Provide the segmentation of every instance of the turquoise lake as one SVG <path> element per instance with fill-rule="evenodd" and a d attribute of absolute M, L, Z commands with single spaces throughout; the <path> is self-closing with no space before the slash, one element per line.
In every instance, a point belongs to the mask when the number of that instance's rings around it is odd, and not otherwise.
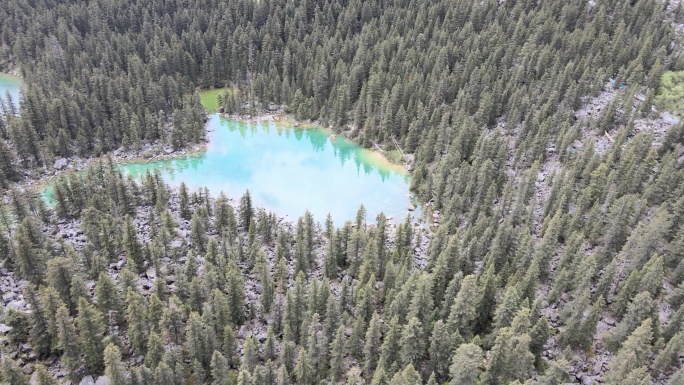
<path fill-rule="evenodd" d="M 149 170 L 159 169 L 167 182 L 176 186 L 184 182 L 192 191 L 207 186 L 213 197 L 222 191 L 229 197 L 237 199 L 249 188 L 254 204 L 292 219 L 299 217 L 309 210 L 317 220 L 323 222 L 329 212 L 337 226 L 348 220 L 353 220 L 361 203 L 366 207 L 368 220 L 373 222 L 376 215 L 382 212 L 398 221 L 404 221 L 411 201 L 409 191 L 409 176 L 403 167 L 391 163 L 376 153 L 366 149 L 341 136 L 331 137 L 330 132 L 321 128 L 295 128 L 269 122 L 261 123 L 247 123 L 227 120 L 214 113 L 207 122 L 208 142 L 206 152 L 177 159 L 121 165 L 121 170 L 136 177 L 143 175 Z"/>
<path fill-rule="evenodd" d="M 135 177 L 141 177 L 148 171 L 159 170 L 165 181 L 174 187 L 184 182 L 192 192 L 207 187 L 214 198 L 223 192 L 230 198 L 237 200 L 249 189 L 254 204 L 294 221 L 309 210 L 317 221 L 323 222 L 329 213 L 338 227 L 348 220 L 354 220 L 358 208 L 363 204 L 367 211 L 367 220 L 372 223 L 381 211 L 399 223 L 405 219 L 412 201 L 409 189 L 409 174 L 402 166 L 391 163 L 377 153 L 364 148 L 341 136 L 331 136 L 331 132 L 320 127 L 297 128 L 276 122 L 248 123 L 229 120 L 213 113 L 207 123 L 207 149 L 200 153 L 160 161 L 124 163 L 119 166 L 122 171 Z M 16 103 L 19 99 L 21 79 L 5 74 L 0 74 L 0 95 L 10 92 Z M 52 190 L 48 183 L 43 194 L 50 203 Z"/>

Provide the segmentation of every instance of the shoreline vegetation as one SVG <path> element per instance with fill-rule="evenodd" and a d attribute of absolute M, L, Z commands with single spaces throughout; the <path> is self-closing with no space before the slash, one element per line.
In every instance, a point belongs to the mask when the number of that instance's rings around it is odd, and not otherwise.
<path fill-rule="evenodd" d="M 120 148 L 102 155 L 85 158 L 78 156 L 72 156 L 64 158 L 55 158 L 55 163 L 48 167 L 42 167 L 43 171 L 36 176 L 25 173 L 25 178 L 13 185 L 17 187 L 30 189 L 35 192 L 39 192 L 64 173 L 84 171 L 90 164 L 111 158 L 112 162 L 120 166 L 135 163 L 144 164 L 159 161 L 179 159 L 199 155 L 206 151 L 208 143 L 206 137 L 208 126 L 205 118 L 204 129 L 205 135 L 201 142 L 176 150 L 169 145 L 165 145 L 161 143 L 145 143 L 140 150 L 124 149 Z M 277 111 L 261 111 L 254 115 L 244 114 L 230 114 L 220 112 L 219 100 L 212 100 L 223 88 L 197 90 L 208 116 L 212 114 L 218 114 L 221 118 L 248 124 L 272 123 L 282 128 L 303 129 L 321 129 L 328 132 L 330 141 L 342 138 L 360 146 L 360 143 L 348 137 L 341 132 L 337 132 L 330 126 L 326 127 L 318 122 L 309 120 L 302 121 L 285 112 L 281 108 Z M 390 157 L 392 150 L 382 150 L 377 146 L 366 148 L 375 159 L 374 160 L 395 171 L 410 175 L 412 170 L 408 162 L 401 163 Z M 21 70 L 17 67 L 2 72 L 23 81 L 19 75 Z M 416 198 L 412 193 L 412 201 Z"/>
<path fill-rule="evenodd" d="M 360 142 L 349 137 L 343 132 L 334 130 L 331 125 L 325 126 L 317 121 L 297 119 L 293 114 L 284 112 L 283 106 L 279 106 L 275 111 L 261 111 L 253 116 L 249 114 L 234 114 L 222 112 L 223 107 L 218 99 L 219 96 L 227 87 L 222 88 L 200 89 L 196 90 L 200 97 L 202 104 L 209 113 L 218 113 L 224 118 L 245 123 L 256 123 L 271 122 L 277 125 L 286 125 L 288 127 L 304 129 L 311 128 L 320 128 L 329 132 L 332 141 L 339 136 L 356 144 L 363 147 Z M 390 165 L 402 167 L 409 174 L 412 172 L 411 163 L 405 159 L 402 163 L 397 157 L 391 155 L 398 150 L 385 150 L 376 145 L 366 149 L 374 153 L 377 158 L 385 161 Z"/>
<path fill-rule="evenodd" d="M 66 161 L 65 166 L 58 168 L 53 165 L 50 169 L 46 169 L 39 178 L 28 178 L 16 184 L 16 186 L 29 188 L 35 191 L 44 189 L 51 182 L 63 174 L 70 172 L 77 172 L 85 170 L 90 164 L 111 158 L 112 162 L 119 166 L 135 163 L 143 164 L 160 161 L 179 159 L 199 155 L 206 151 L 208 142 L 205 137 L 202 143 L 195 144 L 189 147 L 174 151 L 172 148 L 158 144 L 146 144 L 144 149 L 137 151 L 119 149 L 100 156 L 87 158 L 73 157 L 56 159 L 56 163 L 64 164 L 60 160 Z M 359 144 L 343 135 L 314 122 L 300 122 L 291 115 L 284 113 L 263 113 L 255 116 L 247 115 L 232 115 L 215 112 L 223 119 L 250 124 L 272 123 L 287 129 L 322 129 L 330 133 L 329 140 L 333 141 L 340 138 Z M 403 172 L 410 176 L 410 170 L 404 165 L 398 164 L 389 159 L 381 152 L 376 149 L 365 149 L 370 152 L 377 162 L 382 162 L 396 172 Z"/>
<path fill-rule="evenodd" d="M 182 159 L 200 155 L 206 152 L 208 143 L 206 136 L 210 131 L 205 121 L 205 136 L 200 143 L 176 150 L 158 143 L 148 144 L 138 151 L 121 149 L 96 157 L 85 158 L 75 157 L 57 159 L 54 165 L 43 173 L 42 177 L 26 179 L 17 185 L 40 194 L 60 177 L 68 173 L 81 172 L 97 162 L 111 162 L 117 166 L 123 166 L 131 164 L 146 164 L 154 162 Z M 309 121 L 301 122 L 291 115 L 283 112 L 263 112 L 253 116 L 221 113 L 207 108 L 207 115 L 218 114 L 221 119 L 225 119 L 246 124 L 273 124 L 280 129 L 293 129 L 297 130 L 320 129 L 329 133 L 328 139 L 332 142 L 340 139 L 349 141 L 359 146 L 357 142 L 318 123 Z M 393 171 L 410 176 L 410 170 L 404 165 L 393 162 L 377 149 L 365 149 L 374 158 L 373 162 L 378 162 Z M 415 196 L 411 194 L 411 203 L 408 208 L 415 226 L 425 222 L 425 218 L 432 218 L 433 213 L 426 211 L 417 215 L 416 208 L 429 209 L 425 202 L 419 202 Z M 278 215 L 280 220 L 295 224 L 296 218 L 286 215 Z M 239 197 L 232 196 L 228 198 L 236 201 Z M 438 226 L 428 221 L 429 227 Z"/>

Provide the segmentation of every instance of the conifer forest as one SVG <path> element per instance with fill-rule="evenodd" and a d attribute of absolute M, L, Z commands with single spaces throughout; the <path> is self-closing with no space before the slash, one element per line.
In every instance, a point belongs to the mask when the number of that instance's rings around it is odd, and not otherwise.
<path fill-rule="evenodd" d="M 0 5 L 0 72 L 15 74 L 24 83 L 18 101 L 2 94 L 0 119 L 0 384 L 5 385 L 419 385 L 529 385 L 533 384 L 684 385 L 684 0 L 1 0 Z M 342 224 L 307 213 L 290 220 L 258 206 L 248 190 L 236 195 L 172 185 L 154 170 L 136 179 L 116 167 L 122 153 L 188 151 L 206 143 L 208 111 L 201 102 L 198 90 L 226 89 L 217 97 L 223 113 L 254 117 L 277 109 L 298 120 L 314 122 L 369 149 L 400 151 L 419 210 L 405 218 L 369 215 L 362 205 L 354 218 Z M 54 184 L 50 202 L 37 187 L 46 177 Z M 62 160 L 84 164 L 79 173 L 63 170 Z"/>

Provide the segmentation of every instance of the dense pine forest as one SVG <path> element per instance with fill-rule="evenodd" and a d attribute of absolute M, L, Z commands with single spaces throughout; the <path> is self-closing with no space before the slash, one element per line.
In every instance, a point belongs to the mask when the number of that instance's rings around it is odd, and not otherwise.
<path fill-rule="evenodd" d="M 662 103 L 662 77 L 672 86 L 684 70 L 684 3 L 674 0 L 433 0 L 87 0 L 4 0 L 0 2 L 0 71 L 19 73 L 25 82 L 18 108 L 5 99 L 0 107 L 0 182 L 4 196 L 0 218 L 0 288 L 3 302 L 0 318 L 0 384 L 90 384 L 133 385 L 311 385 L 315 384 L 430 385 L 577 384 L 684 385 L 684 124 L 660 118 L 665 106 L 682 113 L 675 94 Z M 320 224 L 308 212 L 293 224 L 253 205 L 248 191 L 241 198 L 167 186 L 157 172 L 136 180 L 122 175 L 108 155 L 115 151 L 138 153 L 144 148 L 184 148 L 204 141 L 206 115 L 196 90 L 227 86 L 220 103 L 230 113 L 252 115 L 275 109 L 323 124 L 367 147 L 402 148 L 411 167 L 411 188 L 424 207 L 424 222 L 368 218 L 362 206 L 354 220 L 336 228 L 331 218 Z M 55 158 L 93 159 L 85 171 L 57 176 L 52 207 L 25 182 L 54 172 Z"/>

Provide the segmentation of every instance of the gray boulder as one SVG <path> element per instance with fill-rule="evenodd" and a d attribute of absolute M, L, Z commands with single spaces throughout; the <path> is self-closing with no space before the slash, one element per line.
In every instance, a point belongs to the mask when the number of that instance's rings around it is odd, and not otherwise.
<path fill-rule="evenodd" d="M 68 161 L 64 158 L 60 158 L 55 161 L 54 166 L 55 169 L 60 170 L 64 169 L 67 165 Z"/>

